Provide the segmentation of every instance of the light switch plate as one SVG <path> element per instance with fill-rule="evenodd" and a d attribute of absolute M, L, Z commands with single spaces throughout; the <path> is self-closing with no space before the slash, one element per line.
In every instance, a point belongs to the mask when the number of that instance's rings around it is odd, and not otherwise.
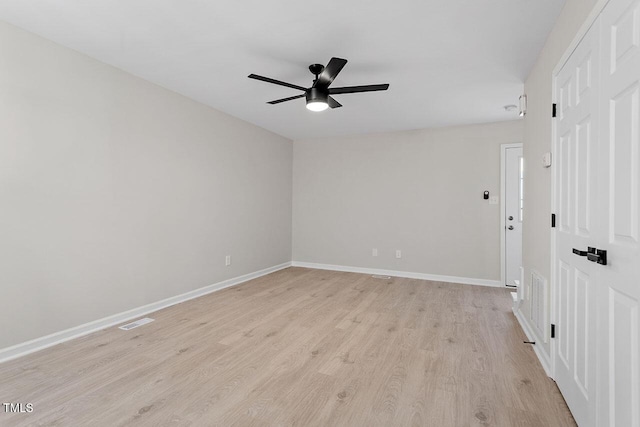
<path fill-rule="evenodd" d="M 499 200 L 498 196 L 493 196 L 489 198 L 489 204 L 491 205 L 495 205 L 499 204 Z"/>

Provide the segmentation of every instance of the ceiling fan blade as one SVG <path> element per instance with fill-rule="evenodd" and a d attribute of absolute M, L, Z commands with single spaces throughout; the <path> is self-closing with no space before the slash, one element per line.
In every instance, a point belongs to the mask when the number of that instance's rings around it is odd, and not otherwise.
<path fill-rule="evenodd" d="M 301 94 L 301 95 L 294 96 L 286 98 L 276 100 L 267 102 L 269 104 L 273 104 L 271 105 L 277 104 L 288 101 L 300 98 L 305 97 L 305 94 Z"/>
<path fill-rule="evenodd" d="M 329 88 L 328 90 L 330 95 L 340 94 L 353 93 L 375 91 L 383 91 L 388 89 L 389 84 L 378 84 L 376 85 L 371 85 L 357 86 L 334 88 Z"/>
<path fill-rule="evenodd" d="M 314 87 L 322 88 L 326 88 L 332 83 L 335 78 L 346 64 L 348 60 L 339 58 L 333 57 L 326 66 L 323 71 L 318 77 L 318 78 L 314 83 Z"/>
<path fill-rule="evenodd" d="M 270 83 L 288 87 L 304 91 L 306 91 L 306 88 L 296 85 L 284 82 L 266 77 L 254 74 L 249 74 L 248 78 L 259 80 Z"/>
<path fill-rule="evenodd" d="M 330 95 L 328 98 L 328 104 L 330 108 L 337 108 L 342 107 L 342 104 L 341 104 L 333 98 Z"/>

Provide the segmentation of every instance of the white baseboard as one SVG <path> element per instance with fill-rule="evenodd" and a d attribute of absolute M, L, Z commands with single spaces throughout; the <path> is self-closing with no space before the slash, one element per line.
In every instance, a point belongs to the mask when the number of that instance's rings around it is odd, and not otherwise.
<path fill-rule="evenodd" d="M 502 283 L 498 280 L 491 280 L 452 276 L 448 276 L 420 273 L 391 270 L 376 269 L 336 265 L 323 264 L 295 261 L 290 264 L 294 267 L 300 267 L 316 269 L 339 271 L 377 275 L 383 275 L 424 280 L 474 285 L 496 287 L 503 287 Z"/>
<path fill-rule="evenodd" d="M 291 261 L 282 264 L 230 279 L 185 293 L 97 320 L 19 344 L 0 350 L 0 363 L 26 355 L 112 326 L 128 321 L 173 305 L 180 303 L 248 281 L 291 266 Z"/>
<path fill-rule="evenodd" d="M 551 378 L 553 378 L 551 367 L 551 361 L 549 355 L 545 352 L 541 346 L 537 345 L 532 345 L 534 351 L 547 375 Z M 514 314 L 526 335 L 528 340 L 537 342 L 541 340 L 535 335 L 523 316 L 522 315 L 520 310 L 516 310 Z"/>

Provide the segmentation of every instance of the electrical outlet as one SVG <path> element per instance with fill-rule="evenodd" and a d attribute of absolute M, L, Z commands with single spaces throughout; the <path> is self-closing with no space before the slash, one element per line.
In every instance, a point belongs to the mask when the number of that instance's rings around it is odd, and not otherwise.
<path fill-rule="evenodd" d="M 226 255 L 225 260 L 225 266 L 230 266 L 231 264 L 231 257 L 230 255 Z"/>
<path fill-rule="evenodd" d="M 403 256 L 402 255 L 401 250 L 396 250 L 396 258 L 399 259 Z"/>
<path fill-rule="evenodd" d="M 372 248 L 372 255 L 373 257 L 377 257 L 378 256 L 378 252 L 377 248 Z"/>

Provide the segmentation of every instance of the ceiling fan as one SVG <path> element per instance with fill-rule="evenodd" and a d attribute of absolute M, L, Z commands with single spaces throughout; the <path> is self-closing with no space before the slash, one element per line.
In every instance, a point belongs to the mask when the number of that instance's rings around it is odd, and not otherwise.
<path fill-rule="evenodd" d="M 343 106 L 330 95 L 375 91 L 388 90 L 389 84 L 384 84 L 330 88 L 329 87 L 333 81 L 347 63 L 346 59 L 332 57 L 326 67 L 320 64 L 313 64 L 309 66 L 310 72 L 316 76 L 311 87 L 307 88 L 289 83 L 254 74 L 250 74 L 248 77 L 254 79 L 292 88 L 303 91 L 303 94 L 268 102 L 268 104 L 276 104 L 304 97 L 306 97 L 306 108 L 312 111 L 323 111 L 329 107 L 334 108 Z"/>

